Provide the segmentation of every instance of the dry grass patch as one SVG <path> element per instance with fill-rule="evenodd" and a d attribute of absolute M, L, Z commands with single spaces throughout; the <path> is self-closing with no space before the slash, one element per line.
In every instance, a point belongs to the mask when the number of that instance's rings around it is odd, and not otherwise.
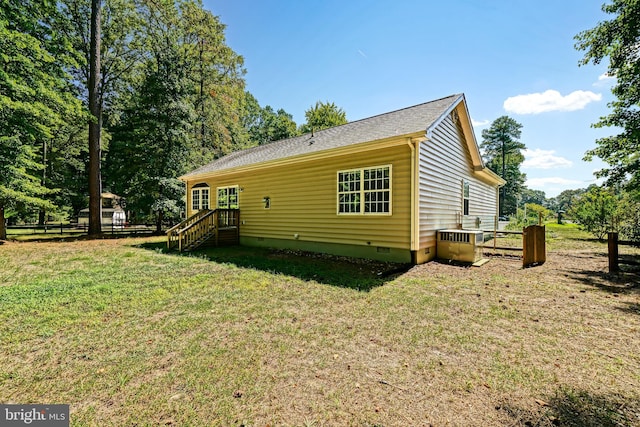
<path fill-rule="evenodd" d="M 0 402 L 50 402 L 71 404 L 72 425 L 173 425 L 270 426 L 519 425 L 640 425 L 640 290 L 635 272 L 612 276 L 606 275 L 605 245 L 581 240 L 579 250 L 571 250 L 568 240 L 552 252 L 543 266 L 522 270 L 518 259 L 498 257 L 479 269 L 432 263 L 384 276 L 394 266 L 343 259 L 245 248 L 207 250 L 188 257 L 163 253 L 159 239 L 127 239 L 62 243 L 8 243 L 0 247 Z"/>

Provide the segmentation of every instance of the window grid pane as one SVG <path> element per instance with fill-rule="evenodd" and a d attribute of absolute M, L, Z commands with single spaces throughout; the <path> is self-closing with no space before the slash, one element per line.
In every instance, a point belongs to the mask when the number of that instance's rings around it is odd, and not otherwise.
<path fill-rule="evenodd" d="M 390 209 L 389 191 L 376 191 L 374 192 L 365 193 L 365 213 L 388 213 Z"/>
<path fill-rule="evenodd" d="M 464 180 L 466 181 L 463 181 L 463 215 L 469 215 L 470 197 L 470 185 L 469 181 Z"/>
<path fill-rule="evenodd" d="M 223 187 L 217 189 L 217 205 L 216 205 L 218 209 L 239 209 L 239 202 L 238 189 L 237 185 L 232 187 Z"/>
<path fill-rule="evenodd" d="M 237 209 L 238 207 L 238 199 L 237 188 L 235 187 L 231 187 L 229 188 L 228 189 L 228 207 L 231 209 Z"/>
<path fill-rule="evenodd" d="M 390 184 L 388 167 L 364 170 L 364 177 L 365 181 L 364 185 L 365 191 L 365 200 L 364 213 L 386 213 L 390 212 L 389 193 Z"/>
<path fill-rule="evenodd" d="M 219 188 L 218 190 L 217 205 L 218 208 L 223 209 L 228 208 L 228 189 L 226 188 Z"/>
<path fill-rule="evenodd" d="M 390 201 L 390 167 L 381 167 L 350 171 L 338 172 L 338 213 L 350 213 L 379 214 L 390 213 L 391 204 Z"/>
<path fill-rule="evenodd" d="M 201 208 L 204 209 L 209 209 L 209 190 L 207 189 L 201 189 Z"/>
<path fill-rule="evenodd" d="M 200 208 L 200 190 L 193 190 L 192 193 L 192 210 L 199 210 Z"/>
<path fill-rule="evenodd" d="M 357 171 L 352 171 L 340 172 L 338 176 L 338 196 L 339 200 L 338 207 L 340 213 L 360 213 L 360 186 L 361 188 L 360 178 L 361 174 L 359 170 Z"/>
<path fill-rule="evenodd" d="M 348 193 L 340 195 L 339 202 L 339 212 L 344 213 L 360 213 L 360 195 L 357 193 Z"/>

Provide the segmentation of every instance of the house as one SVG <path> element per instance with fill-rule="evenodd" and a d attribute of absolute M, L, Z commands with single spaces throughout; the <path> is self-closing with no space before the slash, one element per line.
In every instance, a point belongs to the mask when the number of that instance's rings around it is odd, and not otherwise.
<path fill-rule="evenodd" d="M 126 221 L 126 214 L 121 205 L 122 198 L 112 193 L 106 192 L 101 193 L 100 214 L 102 224 L 117 227 L 121 227 L 125 225 Z M 78 220 L 78 226 L 88 226 L 89 222 L 89 208 L 86 208 L 79 211 Z"/>
<path fill-rule="evenodd" d="M 506 182 L 483 164 L 463 93 L 304 135 L 232 153 L 180 177 L 187 185 L 187 216 L 195 216 L 170 230 L 170 242 L 179 240 L 205 216 L 215 211 L 226 214 L 224 224 L 214 221 L 209 228 L 223 225 L 236 227 L 241 245 L 295 249 L 398 262 L 424 263 L 436 256 L 436 231 L 443 229 L 493 229 L 498 209 L 498 188 Z M 228 221 L 230 211 L 236 212 L 235 223 Z"/>

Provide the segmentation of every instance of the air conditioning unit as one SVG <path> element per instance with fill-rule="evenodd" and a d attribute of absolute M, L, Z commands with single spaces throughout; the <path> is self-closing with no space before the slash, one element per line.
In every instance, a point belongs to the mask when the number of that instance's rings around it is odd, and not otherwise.
<path fill-rule="evenodd" d="M 437 258 L 441 259 L 467 263 L 475 263 L 482 260 L 483 232 L 476 230 L 439 230 L 437 233 Z"/>

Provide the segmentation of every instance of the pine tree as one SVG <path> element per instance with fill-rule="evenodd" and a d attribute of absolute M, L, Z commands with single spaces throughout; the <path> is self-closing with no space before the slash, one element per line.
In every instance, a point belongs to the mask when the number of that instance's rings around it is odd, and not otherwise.
<path fill-rule="evenodd" d="M 64 126 L 66 120 L 72 120 L 82 115 L 81 105 L 71 92 L 67 70 L 76 63 L 69 41 L 58 30 L 63 18 L 59 15 L 55 2 L 47 2 L 24 0 L 5 0 L 0 11 L 0 98 L 0 239 L 6 238 L 5 213 L 8 209 L 17 210 L 42 209 L 50 210 L 56 207 L 45 197 L 53 192 L 43 185 L 41 176 L 43 148 L 54 138 L 57 130 Z"/>
<path fill-rule="evenodd" d="M 483 152 L 483 157 L 489 168 L 493 170 L 501 177 L 507 181 L 500 191 L 500 216 L 516 212 L 518 196 L 523 189 L 526 176 L 519 169 L 524 157 L 521 151 L 527 147 L 519 141 L 522 125 L 508 116 L 502 116 L 495 120 L 488 129 L 483 130 L 482 135 L 483 140 L 480 146 Z"/>

